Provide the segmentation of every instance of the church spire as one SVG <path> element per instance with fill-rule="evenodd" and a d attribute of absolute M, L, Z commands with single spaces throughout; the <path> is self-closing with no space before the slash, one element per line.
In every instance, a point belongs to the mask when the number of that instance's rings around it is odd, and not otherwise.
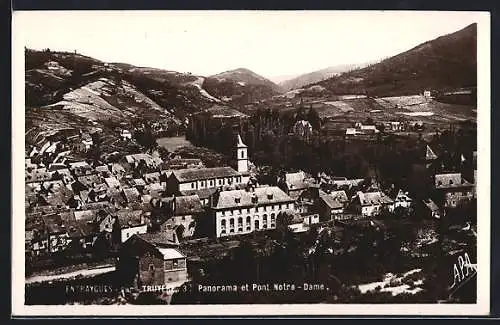
<path fill-rule="evenodd" d="M 237 136 L 236 154 L 237 162 L 237 171 L 240 173 L 247 173 L 248 171 L 248 149 L 247 145 L 244 144 L 240 135 L 239 133 Z"/>

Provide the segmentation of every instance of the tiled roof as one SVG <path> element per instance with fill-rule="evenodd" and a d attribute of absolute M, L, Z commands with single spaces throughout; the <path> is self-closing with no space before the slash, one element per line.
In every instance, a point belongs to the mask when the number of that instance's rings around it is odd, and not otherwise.
<path fill-rule="evenodd" d="M 291 190 L 297 190 L 304 189 L 309 187 L 309 185 L 306 181 L 304 172 L 300 171 L 302 172 L 290 173 L 286 173 L 285 176 L 285 181 L 288 189 Z"/>
<path fill-rule="evenodd" d="M 123 228 L 135 227 L 140 226 L 144 224 L 142 221 L 141 215 L 143 214 L 143 211 L 139 210 L 133 210 L 123 209 L 115 212 L 112 214 L 117 216 L 119 221 L 120 227 Z"/>
<path fill-rule="evenodd" d="M 77 222 L 78 221 L 86 221 L 86 222 L 90 221 L 94 221 L 96 218 L 98 210 L 89 210 L 91 209 L 87 210 L 74 211 L 74 216 Z"/>
<path fill-rule="evenodd" d="M 79 162 L 70 163 L 69 166 L 70 171 L 71 171 L 76 174 L 75 175 L 79 176 L 80 175 L 84 175 L 88 173 L 93 170 L 91 166 L 87 163 L 83 161 L 81 161 Z"/>
<path fill-rule="evenodd" d="M 364 179 L 353 179 L 349 180 L 348 179 L 344 180 L 333 180 L 333 184 L 335 184 L 338 186 L 347 186 L 351 187 L 354 186 L 359 186 L 360 183 L 364 181 Z"/>
<path fill-rule="evenodd" d="M 185 191 L 181 191 L 181 194 L 184 195 L 196 195 L 201 199 L 207 199 L 211 197 L 217 190 L 217 188 L 206 188 L 208 189 L 189 190 Z"/>
<path fill-rule="evenodd" d="M 61 213 L 61 217 L 65 226 L 67 234 L 72 238 L 76 238 L 80 237 L 85 236 L 84 230 L 88 227 L 83 227 L 83 231 L 82 229 L 77 221 L 73 212 L 74 211 L 66 211 L 68 212 L 63 212 Z"/>
<path fill-rule="evenodd" d="M 110 190 L 116 190 L 120 189 L 121 185 L 119 181 L 114 177 L 107 177 L 109 178 L 104 178 L 105 183 L 106 183 Z"/>
<path fill-rule="evenodd" d="M 85 203 L 83 204 L 83 208 L 93 210 L 108 208 L 110 207 L 110 203 L 107 201 L 103 201 L 99 202 L 95 202 Z"/>
<path fill-rule="evenodd" d="M 123 166 L 117 163 L 113 163 L 110 167 L 111 172 L 116 175 L 116 174 L 121 173 L 125 173 L 125 170 Z"/>
<path fill-rule="evenodd" d="M 143 153 L 138 153 L 140 154 L 134 154 L 125 156 L 125 158 L 126 162 L 130 164 L 135 163 L 139 163 L 140 161 L 144 161 L 147 165 L 158 166 L 164 161 L 161 158 L 152 156 L 152 155 L 147 154 Z"/>
<path fill-rule="evenodd" d="M 320 193 L 319 198 L 331 209 L 339 209 L 343 207 L 343 204 L 330 195 L 329 195 L 325 193 Z"/>
<path fill-rule="evenodd" d="M 173 248 L 164 248 L 161 247 L 157 248 L 163 256 L 164 260 L 169 260 L 174 259 L 185 258 L 186 256 L 184 255 L 179 251 Z"/>
<path fill-rule="evenodd" d="M 38 182 L 51 180 L 54 173 L 55 172 L 50 172 L 45 169 L 47 168 L 41 168 L 39 169 L 35 169 L 30 172 L 26 172 L 25 175 L 25 181 L 26 183 L 33 182 Z"/>
<path fill-rule="evenodd" d="M 164 186 L 159 183 L 152 183 L 145 186 L 145 189 L 151 192 L 156 191 L 154 192 L 159 192 L 164 191 Z"/>
<path fill-rule="evenodd" d="M 201 180 L 220 178 L 227 177 L 231 177 L 241 175 L 231 167 L 215 167 L 213 168 L 195 168 L 176 170 L 173 171 L 173 175 L 181 182 L 187 182 Z"/>
<path fill-rule="evenodd" d="M 96 172 L 107 174 L 105 173 L 110 173 L 110 171 L 108 167 L 109 166 L 104 165 L 95 167 Z"/>
<path fill-rule="evenodd" d="M 133 202 L 126 205 L 131 209 L 136 210 L 140 210 L 143 212 L 151 212 L 153 209 L 153 207 L 150 202 Z"/>
<path fill-rule="evenodd" d="M 159 172 L 156 172 L 152 173 L 148 173 L 141 175 L 144 177 L 142 177 L 145 181 L 145 182 L 149 184 L 152 183 L 159 183 L 160 179 L 159 181 L 160 174 Z"/>
<path fill-rule="evenodd" d="M 131 183 L 134 185 L 132 186 L 144 186 L 146 185 L 146 181 L 145 183 L 144 179 L 140 178 L 135 178 L 137 179 L 133 179 Z"/>
<path fill-rule="evenodd" d="M 339 190 L 337 191 L 332 191 L 330 194 L 331 198 L 332 197 L 339 202 L 342 203 L 349 201 L 349 200 L 345 191 L 343 190 Z"/>
<path fill-rule="evenodd" d="M 173 236 L 175 236 L 175 232 L 171 233 L 159 232 L 155 233 L 151 233 L 139 234 L 135 235 L 137 236 L 145 241 L 150 243 L 156 246 L 175 246 L 178 244 L 174 240 Z"/>
<path fill-rule="evenodd" d="M 189 196 L 183 196 L 175 197 L 173 204 L 174 204 L 174 209 L 173 214 L 177 216 L 183 215 L 187 215 L 199 213 L 203 211 L 201 204 L 200 199 L 197 195 L 191 195 Z"/>
<path fill-rule="evenodd" d="M 88 175 L 77 177 L 77 180 L 89 189 L 94 187 L 94 185 L 100 184 L 102 183 L 102 179 L 98 174 L 94 174 L 92 175 Z"/>
<path fill-rule="evenodd" d="M 48 215 L 42 215 L 41 217 L 43 220 L 45 224 L 48 229 L 49 233 L 64 233 L 65 231 L 65 227 L 62 220 L 60 214 L 52 214 Z"/>
<path fill-rule="evenodd" d="M 389 204 L 393 203 L 393 200 L 385 194 L 384 193 L 379 191 L 375 192 L 370 192 L 364 193 L 360 191 L 357 192 L 357 193 L 359 201 L 362 206 L 376 205 L 381 204 Z"/>
<path fill-rule="evenodd" d="M 471 184 L 464 179 L 463 179 L 461 174 L 459 173 L 450 173 L 448 174 L 439 174 L 435 175 L 435 185 L 436 189 L 443 189 L 460 187 L 465 186 L 469 186 L 473 185 Z"/>
<path fill-rule="evenodd" d="M 215 205 L 215 208 L 220 209 L 248 206 L 293 202 L 293 199 L 279 188 L 275 186 L 270 186 L 268 187 L 256 187 L 253 191 L 239 190 L 223 191 L 218 194 L 218 198 Z"/>
<path fill-rule="evenodd" d="M 123 191 L 123 193 L 126 198 L 128 202 L 137 202 L 139 199 L 139 193 L 137 189 L 135 188 L 124 188 Z"/>

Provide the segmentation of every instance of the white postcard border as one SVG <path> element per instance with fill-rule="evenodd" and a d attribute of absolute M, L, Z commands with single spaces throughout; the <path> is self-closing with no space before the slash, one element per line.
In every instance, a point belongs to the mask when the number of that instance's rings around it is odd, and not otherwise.
<path fill-rule="evenodd" d="M 444 315 L 455 316 L 488 315 L 490 306 L 490 123 L 490 16 L 489 12 L 470 12 L 477 22 L 478 102 L 478 156 L 477 193 L 478 198 L 477 287 L 477 304 L 301 304 L 269 305 L 165 305 L 143 306 L 134 305 L 102 306 L 59 305 L 55 306 L 24 306 L 24 252 L 21 240 L 24 236 L 24 136 L 25 132 L 24 55 L 24 38 L 20 16 L 30 14 L 25 12 L 14 12 L 12 18 L 12 77 L 13 85 L 12 96 L 13 100 L 12 115 L 12 310 L 13 316 L 118 316 L 184 316 L 207 315 L 312 315 Z M 218 16 L 228 12 L 217 12 Z M 140 14 L 148 14 L 145 10 Z M 93 11 L 95 15 L 100 11 Z M 190 14 L 197 13 L 191 10 Z"/>

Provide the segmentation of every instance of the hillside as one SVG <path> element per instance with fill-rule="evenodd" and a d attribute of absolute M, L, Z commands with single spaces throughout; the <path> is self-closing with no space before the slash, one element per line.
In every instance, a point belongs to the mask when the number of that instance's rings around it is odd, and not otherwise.
<path fill-rule="evenodd" d="M 78 93 L 87 93 L 89 88 L 101 88 L 100 80 L 106 84 L 107 89 L 105 97 L 109 97 L 111 93 L 131 98 L 140 97 L 147 101 L 153 110 L 164 111 L 166 115 L 174 115 L 178 118 L 182 118 L 188 113 L 212 101 L 202 94 L 195 86 L 191 86 L 186 83 L 197 81 L 197 77 L 172 71 L 148 68 L 139 68 L 132 65 L 121 63 L 105 63 L 98 60 L 75 53 L 26 50 L 25 54 L 26 60 L 25 86 L 26 102 L 27 107 L 41 107 L 58 103 L 64 101 L 65 105 L 79 97 Z M 104 98 L 104 101 L 93 102 L 92 105 L 104 110 L 110 109 L 109 105 L 118 104 L 117 110 L 127 109 L 128 102 L 110 104 L 108 100 L 115 101 L 111 98 Z"/>
<path fill-rule="evenodd" d="M 359 68 L 359 65 L 353 64 L 347 64 L 343 65 L 339 65 L 330 67 L 323 69 L 300 75 L 290 79 L 280 82 L 279 86 L 286 91 L 301 88 L 307 85 L 319 82 L 332 77 L 337 76 L 345 72 L 347 72 L 353 69 Z"/>
<path fill-rule="evenodd" d="M 241 68 L 229 71 L 208 77 L 204 81 L 202 86 L 207 92 L 223 101 L 239 106 L 252 102 L 269 98 L 282 92 L 282 89 L 277 85 L 271 81 L 247 69 Z"/>
<path fill-rule="evenodd" d="M 426 89 L 445 91 L 460 88 L 477 86 L 477 24 L 472 24 L 461 30 L 451 34 L 445 35 L 419 45 L 414 48 L 390 58 L 364 68 L 355 70 L 317 83 L 316 85 L 324 87 L 326 94 L 365 94 L 369 96 L 396 96 L 421 93 Z"/>

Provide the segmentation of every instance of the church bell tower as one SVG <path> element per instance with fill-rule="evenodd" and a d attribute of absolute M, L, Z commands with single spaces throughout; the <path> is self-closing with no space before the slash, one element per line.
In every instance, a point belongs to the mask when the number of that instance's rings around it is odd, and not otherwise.
<path fill-rule="evenodd" d="M 243 142 L 240 135 L 238 133 L 237 138 L 236 154 L 237 156 L 237 171 L 240 173 L 247 173 L 248 171 L 248 147 Z"/>

